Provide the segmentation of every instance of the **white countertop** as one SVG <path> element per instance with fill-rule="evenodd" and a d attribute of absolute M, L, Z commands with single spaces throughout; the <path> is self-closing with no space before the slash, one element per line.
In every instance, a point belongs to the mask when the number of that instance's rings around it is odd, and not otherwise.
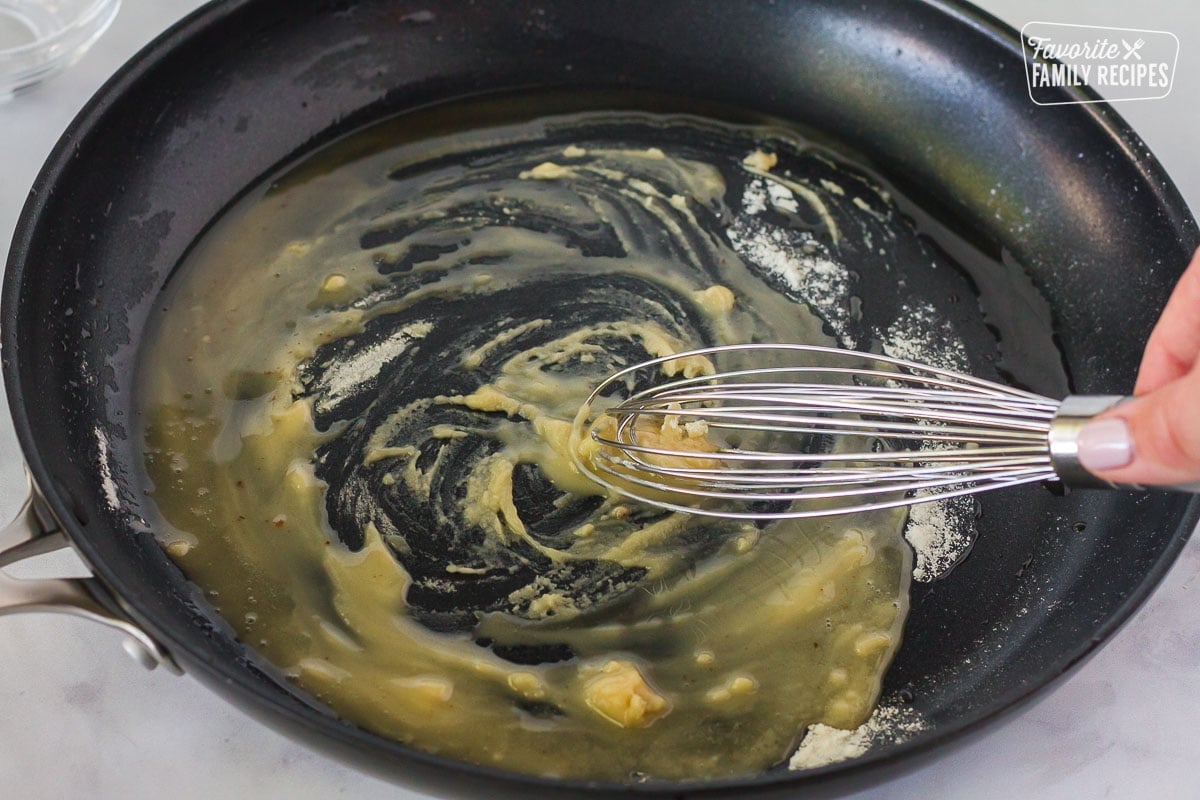
<path fill-rule="evenodd" d="M 422 797 L 354 771 L 294 743 L 254 721 L 188 677 L 145 671 L 123 655 L 118 634 L 77 619 L 48 615 L 25 615 L 0 618 L 0 798 L 170 797 L 174 800 L 219 797 L 287 798 L 352 796 L 357 799 Z M 1200 612 L 1196 608 L 1200 570 L 1200 541 L 1193 539 L 1156 593 L 1130 623 L 1081 670 L 1038 703 L 974 743 L 913 774 L 854 797 L 899 800 L 934 797 L 1008 798 L 1200 797 L 1200 736 Z M 1171 30 L 1182 40 L 1175 88 L 1166 99 L 1121 104 L 1119 109 L 1163 162 L 1194 210 L 1200 208 L 1200 163 L 1193 150 L 1200 125 L 1200 7 L 1168 0 L 1144 0 L 1136 4 L 1106 0 L 986 0 L 979 3 L 1017 28 L 1031 20 Z M 195 0 L 126 0 L 115 24 L 78 65 L 38 90 L 0 106 L 0 255 L 5 252 L 29 186 L 56 139 L 82 104 L 118 66 L 155 35 L 198 4 Z M 23 499 L 21 457 L 5 406 L 0 412 L 0 518 L 13 515 Z M 60 552 L 26 575 L 59 574 L 73 557 Z"/>

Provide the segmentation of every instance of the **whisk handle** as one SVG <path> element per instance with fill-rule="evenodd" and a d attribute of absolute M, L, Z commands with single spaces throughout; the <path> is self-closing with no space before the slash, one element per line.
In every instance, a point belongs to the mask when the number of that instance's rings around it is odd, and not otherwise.
<path fill-rule="evenodd" d="M 1078 437 L 1083 427 L 1089 420 L 1128 398 L 1118 395 L 1071 395 L 1064 399 L 1051 423 L 1048 437 L 1051 465 L 1064 483 L 1073 488 L 1118 488 L 1115 484 L 1098 478 L 1081 465 L 1078 458 Z M 1155 487 L 1200 494 L 1200 482 L 1173 486 Z M 1127 486 L 1123 488 L 1143 488 Z"/>

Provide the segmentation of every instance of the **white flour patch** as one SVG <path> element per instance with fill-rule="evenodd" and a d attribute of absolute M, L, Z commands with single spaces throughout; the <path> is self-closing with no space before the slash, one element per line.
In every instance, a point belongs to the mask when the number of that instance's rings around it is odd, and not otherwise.
<path fill-rule="evenodd" d="M 845 267 L 819 254 L 819 250 L 813 245 L 814 252 L 808 253 L 804 242 L 796 243 L 787 230 L 763 226 L 751 218 L 740 218 L 727 231 L 727 236 L 734 250 L 740 257 L 781 281 L 825 320 L 843 345 L 853 347 L 854 343 L 849 335 L 850 307 L 850 273 Z"/>
<path fill-rule="evenodd" d="M 113 477 L 112 467 L 109 460 L 110 454 L 110 444 L 107 435 L 101 428 L 97 427 L 94 431 L 98 450 L 99 459 L 98 463 L 102 487 L 106 503 L 111 510 L 116 511 L 120 509 L 121 504 L 118 487 Z"/>
<path fill-rule="evenodd" d="M 743 213 L 750 215 L 756 215 L 762 213 L 767 208 L 767 185 L 765 180 L 757 179 L 748 182 L 743 192 L 741 203 Z"/>
<path fill-rule="evenodd" d="M 371 347 L 360 350 L 345 360 L 330 367 L 323 377 L 322 396 L 318 409 L 324 413 L 336 408 L 339 404 L 360 390 L 365 383 L 376 378 L 386 365 L 404 353 L 412 341 L 425 337 L 433 329 L 429 321 L 419 321 L 400 329 L 388 338 Z"/>
<path fill-rule="evenodd" d="M 932 581 L 942 576 L 958 563 L 970 547 L 974 538 L 974 500 L 969 497 L 955 497 L 911 506 L 903 534 L 915 552 L 913 579 L 922 582 Z M 959 372 L 967 372 L 970 366 L 965 345 L 952 326 L 931 304 L 925 302 L 918 305 L 904 305 L 901 315 L 882 336 L 883 352 L 890 356 Z M 927 449 L 937 449 L 936 443 L 930 443 Z"/>
<path fill-rule="evenodd" d="M 766 188 L 771 202 L 776 208 L 788 211 L 793 213 L 797 213 L 799 209 L 798 203 L 794 194 L 787 187 L 771 181 Z"/>
<path fill-rule="evenodd" d="M 913 549 L 915 558 L 913 580 L 927 582 L 938 579 L 956 565 L 972 544 L 973 536 L 974 501 L 969 495 L 919 504 L 911 506 L 903 534 Z"/>
<path fill-rule="evenodd" d="M 875 746 L 883 744 L 896 744 L 906 741 L 927 728 L 927 724 L 917 711 L 906 705 L 882 705 L 877 707 L 867 722 L 853 730 L 845 730 L 822 724 L 810 726 L 800 745 L 789 761 L 789 769 L 796 770 L 811 769 L 859 757 Z"/>
<path fill-rule="evenodd" d="M 748 182 L 743 192 L 741 203 L 743 213 L 749 215 L 757 215 L 766 210 L 768 204 L 778 209 L 792 213 L 799 213 L 799 204 L 794 192 L 786 186 L 772 179 L 766 178 L 756 178 Z"/>
<path fill-rule="evenodd" d="M 882 347 L 885 354 L 892 357 L 927 364 L 944 369 L 961 372 L 967 371 L 969 367 L 965 345 L 955 332 L 951 323 L 939 314 L 932 304 L 925 302 L 916 305 L 905 305 L 899 318 L 892 323 L 882 337 Z"/>
<path fill-rule="evenodd" d="M 776 174 L 771 174 L 764 170 L 758 169 L 744 160 L 743 164 L 750 173 L 761 177 L 768 181 L 767 185 L 774 184 L 791 193 L 793 197 L 803 199 L 808 206 L 820 217 L 833 243 L 838 243 L 840 236 L 840 232 L 833 217 L 821 196 L 813 189 L 801 182 L 794 181 Z M 759 213 L 749 211 L 746 213 Z"/>
<path fill-rule="evenodd" d="M 870 745 L 870 738 L 863 729 L 847 730 L 835 728 L 822 724 L 818 724 L 810 727 L 798 750 L 794 753 L 789 762 L 789 768 L 793 770 L 810 769 L 855 758 L 866 752 Z"/>

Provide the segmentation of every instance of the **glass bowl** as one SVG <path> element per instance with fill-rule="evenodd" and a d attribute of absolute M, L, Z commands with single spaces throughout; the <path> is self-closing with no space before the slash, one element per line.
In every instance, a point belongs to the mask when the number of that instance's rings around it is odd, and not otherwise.
<path fill-rule="evenodd" d="M 87 50 L 112 22 L 120 6 L 120 0 L 0 0 L 0 102 L 40 83 L 75 62 Z"/>

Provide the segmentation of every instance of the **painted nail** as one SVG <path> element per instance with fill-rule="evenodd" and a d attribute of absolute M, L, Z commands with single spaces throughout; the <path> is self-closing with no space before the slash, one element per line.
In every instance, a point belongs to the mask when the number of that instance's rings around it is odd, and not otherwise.
<path fill-rule="evenodd" d="M 1121 418 L 1105 418 L 1088 422 L 1081 429 L 1077 440 L 1079 461 L 1082 466 L 1092 472 L 1106 471 L 1126 466 L 1132 462 L 1134 455 L 1133 443 L 1127 423 Z"/>

